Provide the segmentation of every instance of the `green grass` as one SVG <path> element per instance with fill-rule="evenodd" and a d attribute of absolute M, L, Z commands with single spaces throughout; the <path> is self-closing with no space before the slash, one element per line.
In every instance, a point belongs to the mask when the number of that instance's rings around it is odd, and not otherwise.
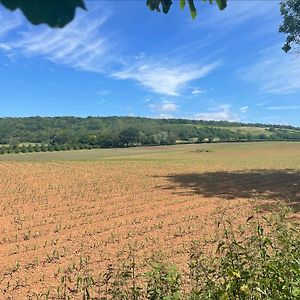
<path fill-rule="evenodd" d="M 57 161 L 61 162 L 66 161 L 100 161 L 115 162 L 122 161 L 164 164 L 175 164 L 198 165 L 203 169 L 211 169 L 215 170 L 222 169 L 238 170 L 245 169 L 300 169 L 300 142 L 255 142 L 251 143 L 227 143 L 205 144 L 183 145 L 152 147 L 145 147 L 114 149 L 103 149 L 85 150 L 56 152 L 15 154 L 0 155 L 0 162 L 11 161 L 24 162 L 53 161 Z"/>

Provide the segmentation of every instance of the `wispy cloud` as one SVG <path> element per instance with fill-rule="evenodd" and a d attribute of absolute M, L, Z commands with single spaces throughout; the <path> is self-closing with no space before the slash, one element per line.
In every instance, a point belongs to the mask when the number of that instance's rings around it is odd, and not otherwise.
<path fill-rule="evenodd" d="M 15 29 L 21 25 L 21 19 L 18 14 L 14 14 L 10 13 L 9 14 L 8 16 L 5 12 L 0 11 L 0 25 L 1 23 L 0 32 L 0 38 L 4 37 L 5 36 L 11 31 L 14 29 Z"/>
<path fill-rule="evenodd" d="M 141 85 L 149 89 L 154 92 L 171 96 L 179 96 L 181 91 L 190 81 L 202 78 L 218 67 L 221 63 L 220 61 L 203 66 L 187 65 L 181 64 L 173 66 L 168 63 L 159 62 L 147 63 L 143 61 L 138 62 L 132 66 L 126 67 L 122 70 L 114 73 L 113 76 L 118 79 L 129 79 L 137 81 Z"/>
<path fill-rule="evenodd" d="M 96 92 L 96 95 L 100 96 L 103 97 L 101 96 L 106 96 L 110 94 L 110 91 L 105 89 L 101 90 L 100 90 Z"/>
<path fill-rule="evenodd" d="M 87 13 L 78 11 L 76 19 L 69 25 L 63 29 L 55 30 L 43 26 L 39 27 L 28 26 L 27 29 L 6 40 L 0 44 L 0 50 L 6 51 L 8 55 L 16 57 L 20 56 L 33 57 L 41 57 L 57 64 L 64 65 L 80 70 L 100 73 L 113 78 L 121 80 L 133 80 L 138 82 L 142 86 L 155 93 L 171 96 L 179 96 L 181 91 L 186 87 L 189 82 L 206 76 L 221 64 L 220 61 L 212 63 L 198 64 L 192 65 L 179 62 L 174 62 L 164 61 L 157 57 L 150 58 L 145 54 L 136 57 L 135 61 L 132 65 L 129 58 L 125 54 L 118 55 L 117 50 L 115 39 L 111 39 L 105 30 L 105 25 L 108 17 L 104 8 L 100 5 Z M 200 94 L 200 90 L 195 89 L 192 94 Z M 18 23 L 12 22 L 9 28 L 13 28 Z"/>
<path fill-rule="evenodd" d="M 147 106 L 154 112 L 157 113 L 161 116 L 170 115 L 168 114 L 173 113 L 177 111 L 179 107 L 180 106 L 171 101 L 170 101 L 165 100 L 160 103 L 151 103 Z"/>
<path fill-rule="evenodd" d="M 202 94 L 206 92 L 205 90 L 202 90 L 198 88 L 194 88 L 191 93 L 193 94 L 191 95 L 197 95 Z"/>
<path fill-rule="evenodd" d="M 8 44 L 4 43 L 0 43 L 0 49 L 6 51 L 10 51 L 11 49 L 11 48 Z"/>
<path fill-rule="evenodd" d="M 275 15 L 270 13 L 273 11 L 277 16 L 279 9 L 278 2 L 274 1 L 254 1 L 229 1 L 228 6 L 225 11 L 220 11 L 216 9 L 205 10 L 205 15 L 204 17 L 208 19 L 205 21 L 205 25 L 210 27 L 214 27 L 218 24 L 222 24 L 222 28 L 223 30 L 250 20 L 250 19 L 257 18 L 264 16 L 265 19 L 270 18 Z M 200 14 L 199 18 L 201 18 L 200 4 L 199 7 Z"/>
<path fill-rule="evenodd" d="M 240 112 L 244 113 L 248 111 L 249 107 L 248 106 L 244 106 L 240 108 Z"/>
<path fill-rule="evenodd" d="M 75 20 L 69 25 L 63 29 L 55 30 L 44 27 L 30 27 L 25 31 L 19 33 L 18 37 L 13 39 L 8 39 L 3 45 L 2 49 L 9 50 L 15 55 L 24 55 L 28 57 L 39 56 L 47 59 L 55 63 L 60 64 L 67 65 L 80 70 L 96 72 L 102 72 L 110 57 L 108 53 L 112 45 L 108 42 L 108 38 L 102 34 L 101 30 L 107 19 L 107 15 L 99 8 L 90 11 L 89 13 L 84 12 L 80 12 Z M 98 15 L 95 18 L 94 14 Z"/>
<path fill-rule="evenodd" d="M 248 81 L 256 82 L 260 87 L 263 92 L 277 94 L 288 94 L 300 91 L 300 60 L 294 57 L 283 52 L 280 45 L 276 45 L 275 47 L 269 48 L 262 52 L 260 56 L 253 65 L 245 68 L 241 71 L 243 78 Z"/>
<path fill-rule="evenodd" d="M 203 112 L 195 114 L 192 116 L 190 117 L 193 119 L 209 121 L 209 120 L 220 121 L 239 121 L 240 119 L 238 115 L 231 111 L 229 106 L 222 106 L 211 112 Z"/>
<path fill-rule="evenodd" d="M 267 107 L 268 110 L 298 110 L 300 109 L 300 105 L 292 105 L 290 106 L 277 106 Z"/>

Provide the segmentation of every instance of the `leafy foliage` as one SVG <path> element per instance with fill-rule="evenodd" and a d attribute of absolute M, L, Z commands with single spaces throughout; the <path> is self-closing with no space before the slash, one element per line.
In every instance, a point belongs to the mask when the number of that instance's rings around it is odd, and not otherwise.
<path fill-rule="evenodd" d="M 300 43 L 300 0 L 285 0 L 281 2 L 281 13 L 283 17 L 283 22 L 279 29 L 279 32 L 288 34 L 286 41 L 282 49 L 286 52 L 288 52 L 292 49 L 293 45 L 299 45 Z"/>
<path fill-rule="evenodd" d="M 68 1 L 54 0 L 0 0 L 0 4 L 13 11 L 19 8 L 25 16 L 32 24 L 36 25 L 44 23 L 54 28 L 62 28 L 73 20 L 75 16 L 76 10 L 78 8 L 86 9 L 84 0 L 66 0 Z M 162 11 L 166 14 L 169 12 L 172 4 L 172 0 L 147 0 L 146 3 L 151 10 Z M 196 18 L 197 11 L 193 0 L 187 0 L 188 2 L 192 18 Z M 226 9 L 227 4 L 227 0 L 215 0 L 220 10 Z M 180 7 L 183 9 L 185 5 L 185 0 L 181 0 Z M 210 4 L 213 4 L 214 0 L 208 0 Z"/>
<path fill-rule="evenodd" d="M 44 23 L 48 24 L 51 27 L 63 27 L 69 23 L 74 19 L 76 10 L 78 8 L 86 9 L 85 8 L 84 0 L 68 0 L 66 1 L 56 0 L 0 0 L 0 3 L 4 5 L 7 8 L 13 11 L 19 8 L 25 16 L 32 24 L 36 25 Z"/>
<path fill-rule="evenodd" d="M 161 12 L 161 10 L 166 14 L 168 13 L 170 9 L 172 4 L 172 0 L 147 0 L 147 6 L 152 10 L 156 10 L 157 12 Z M 192 18 L 195 19 L 197 14 L 197 10 L 194 3 L 194 0 L 187 0 Z M 227 4 L 227 0 L 216 0 L 216 2 L 220 10 L 222 10 L 226 8 Z M 186 2 L 186 0 L 180 0 L 180 9 L 184 9 Z M 214 0 L 208 0 L 209 4 L 213 4 Z"/>
<path fill-rule="evenodd" d="M 180 288 L 181 290 L 181 275 L 177 269 L 175 265 L 169 265 L 164 262 L 156 262 L 152 264 L 151 269 L 146 275 L 148 280 L 147 285 L 147 295 L 148 295 L 147 299 L 152 300 L 181 300 Z"/>
<path fill-rule="evenodd" d="M 252 216 L 248 219 L 250 223 L 243 226 L 236 231 L 232 229 L 232 225 L 229 220 L 224 227 L 223 235 L 217 242 L 217 249 L 216 254 L 213 258 L 209 258 L 196 246 L 192 251 L 190 264 L 193 286 L 191 299 L 209 299 L 213 300 L 224 299 L 245 299 L 254 300 L 267 299 L 271 300 L 299 299 L 300 295 L 300 251 L 299 228 L 287 220 L 288 209 L 283 209 L 278 213 L 274 214 L 270 217 L 262 220 L 256 219 Z"/>

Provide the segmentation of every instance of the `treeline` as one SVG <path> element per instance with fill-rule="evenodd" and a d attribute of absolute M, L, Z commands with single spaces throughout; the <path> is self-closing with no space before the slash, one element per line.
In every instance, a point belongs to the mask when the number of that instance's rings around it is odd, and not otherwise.
<path fill-rule="evenodd" d="M 89 117 L 85 118 L 69 117 L 57 117 L 53 118 L 43 117 L 33 117 L 29 118 L 0 118 L 0 154 L 15 153 L 57 151 L 87 149 L 98 148 L 107 148 L 141 146 L 154 145 L 171 145 L 180 142 L 185 143 L 219 142 L 265 140 L 300 140 L 300 129 L 295 127 L 287 126 L 278 127 L 272 126 L 267 127 L 259 131 L 253 129 L 253 132 L 243 131 L 243 127 L 240 123 L 236 123 L 208 121 L 201 121 L 177 119 L 154 119 L 131 117 Z"/>

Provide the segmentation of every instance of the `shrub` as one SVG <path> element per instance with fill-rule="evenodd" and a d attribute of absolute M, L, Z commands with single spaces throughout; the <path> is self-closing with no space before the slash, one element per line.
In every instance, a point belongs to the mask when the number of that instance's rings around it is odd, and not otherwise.
<path fill-rule="evenodd" d="M 181 290 L 181 276 L 177 269 L 176 265 L 169 265 L 164 262 L 156 262 L 151 266 L 151 270 L 146 274 L 148 280 L 147 285 L 147 299 L 152 300 L 177 300 L 181 299 L 180 288 Z"/>
<path fill-rule="evenodd" d="M 203 254 L 204 253 L 195 244 L 191 252 L 190 267 L 190 271 L 192 286 L 190 299 L 247 299 L 251 300 L 268 299 L 272 300 L 295 299 L 300 299 L 300 236 L 297 226 L 287 221 L 287 211 L 283 210 L 267 218 L 263 217 L 261 221 L 252 217 L 249 218 L 246 226 L 241 227 L 235 233 L 229 221 L 223 232 L 221 239 L 217 241 L 217 248 L 215 257 L 209 258 Z"/>
<path fill-rule="evenodd" d="M 6 154 L 7 152 L 7 148 L 4 146 L 0 148 L 0 154 Z"/>

